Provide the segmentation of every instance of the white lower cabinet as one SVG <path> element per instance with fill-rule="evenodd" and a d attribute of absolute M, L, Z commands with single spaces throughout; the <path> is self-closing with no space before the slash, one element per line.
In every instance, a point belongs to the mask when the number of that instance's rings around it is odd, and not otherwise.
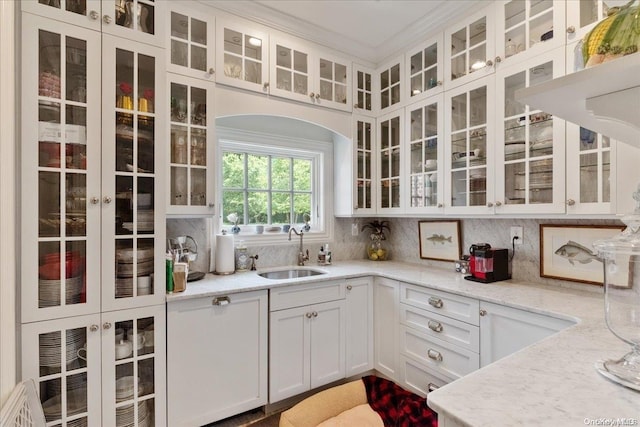
<path fill-rule="evenodd" d="M 268 303 L 267 290 L 185 300 L 168 303 L 167 317 L 168 367 L 167 372 L 168 394 L 168 426 L 200 426 L 264 405 L 267 401 L 267 324 Z"/>
<path fill-rule="evenodd" d="M 447 377 L 437 370 L 432 369 L 403 355 L 400 355 L 400 365 L 399 369 L 400 377 L 400 383 L 402 387 L 419 395 L 425 396 L 430 392 L 453 381 L 456 378 Z"/>
<path fill-rule="evenodd" d="M 271 310 L 275 310 L 270 313 L 269 401 L 273 403 L 345 377 L 345 295 L 343 282 L 330 281 L 325 283 L 278 288 L 271 290 Z M 322 294 L 326 299 L 322 303 Z"/>
<path fill-rule="evenodd" d="M 398 375 L 397 363 L 398 353 L 398 318 L 399 296 L 399 282 L 383 278 L 376 278 L 374 284 L 374 366 L 377 371 L 391 379 L 397 379 Z"/>
<path fill-rule="evenodd" d="M 367 371 L 373 369 L 373 279 L 369 277 L 355 279 L 349 279 L 346 283 L 346 311 L 345 315 L 346 321 L 346 376 L 348 377 L 362 373 Z"/>
<path fill-rule="evenodd" d="M 480 366 L 483 367 L 545 338 L 576 323 L 571 321 L 552 317 L 527 311 L 487 302 L 481 302 L 480 309 Z"/>

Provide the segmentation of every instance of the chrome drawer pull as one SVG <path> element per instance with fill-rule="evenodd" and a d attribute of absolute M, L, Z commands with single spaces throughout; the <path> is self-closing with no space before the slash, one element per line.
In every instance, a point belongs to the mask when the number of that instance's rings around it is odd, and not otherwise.
<path fill-rule="evenodd" d="M 428 303 L 432 306 L 436 308 L 442 308 L 443 304 L 443 301 L 439 298 L 434 297 L 430 297 L 428 301 Z"/>
<path fill-rule="evenodd" d="M 441 324 L 441 323 L 435 321 L 429 320 L 428 325 L 429 329 L 430 329 L 435 332 L 439 333 L 442 332 L 443 328 Z"/>
<path fill-rule="evenodd" d="M 438 389 L 439 387 L 436 385 L 432 383 L 429 383 L 428 386 L 428 392 L 431 392 Z"/>
<path fill-rule="evenodd" d="M 212 305 L 222 306 L 230 304 L 230 299 L 228 296 L 225 296 L 221 297 L 215 297 L 212 301 Z"/>
<path fill-rule="evenodd" d="M 427 350 L 427 354 L 429 358 L 434 360 L 440 362 L 444 359 L 443 358 L 440 352 L 437 351 L 432 349 Z"/>

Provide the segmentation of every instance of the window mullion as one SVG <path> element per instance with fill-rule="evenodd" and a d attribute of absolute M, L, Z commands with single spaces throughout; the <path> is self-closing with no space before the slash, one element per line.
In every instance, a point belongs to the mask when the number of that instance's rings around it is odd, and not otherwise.
<path fill-rule="evenodd" d="M 248 154 L 244 152 L 243 156 L 244 162 L 244 173 L 243 196 L 243 207 L 244 205 L 243 214 L 243 224 L 248 224 L 248 182 L 249 178 L 248 169 Z"/>
<path fill-rule="evenodd" d="M 289 207 L 290 211 L 290 223 L 293 224 L 295 219 L 294 204 L 294 159 L 289 157 L 290 171 L 289 183 L 290 203 Z"/>
<path fill-rule="evenodd" d="M 272 169 L 271 165 L 272 161 L 272 156 L 268 154 L 267 169 L 268 176 L 267 185 L 267 220 L 268 224 L 272 224 Z"/>

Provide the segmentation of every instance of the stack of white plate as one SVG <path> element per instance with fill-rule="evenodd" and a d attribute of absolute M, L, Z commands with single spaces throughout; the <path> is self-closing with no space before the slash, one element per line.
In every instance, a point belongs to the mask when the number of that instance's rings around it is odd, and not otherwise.
<path fill-rule="evenodd" d="M 39 279 L 39 291 L 38 295 L 39 299 L 39 308 L 51 307 L 56 306 L 60 306 L 61 300 L 60 302 L 61 288 L 62 284 L 61 280 L 53 280 Z M 76 304 L 81 302 L 83 282 L 83 277 L 80 276 L 65 279 L 65 298 L 66 304 Z"/>
<path fill-rule="evenodd" d="M 87 388 L 81 388 L 76 390 L 71 390 L 66 394 L 67 400 L 67 411 L 66 415 L 71 416 L 79 414 L 87 411 Z M 43 410 L 47 421 L 51 421 L 59 419 L 62 417 L 61 395 L 56 395 L 43 403 Z"/>
<path fill-rule="evenodd" d="M 131 277 L 127 278 L 115 278 L 115 294 L 116 298 L 122 298 L 133 297 L 133 281 Z"/>
<path fill-rule="evenodd" d="M 68 376 L 66 378 L 66 390 L 79 390 L 87 388 L 87 378 L 86 374 L 79 374 Z M 56 394 L 60 394 L 60 381 L 46 381 L 46 388 L 47 396 L 55 396 Z"/>
<path fill-rule="evenodd" d="M 133 291 L 134 281 L 130 279 L 134 277 L 134 265 L 136 268 L 136 276 L 147 276 L 154 272 L 154 247 L 149 248 L 140 248 L 135 251 L 131 248 L 124 248 L 116 250 L 116 298 L 133 297 Z"/>
<path fill-rule="evenodd" d="M 76 419 L 71 421 L 67 421 L 67 427 L 88 427 L 88 422 L 86 416 L 82 418 Z"/>
<path fill-rule="evenodd" d="M 116 402 L 120 402 L 132 399 L 134 394 L 134 376 L 126 376 L 116 380 Z M 139 379 L 137 380 L 138 384 L 139 384 Z"/>
<path fill-rule="evenodd" d="M 135 424 L 135 420 L 134 405 L 127 405 L 127 406 L 116 408 L 116 423 L 117 427 L 133 427 Z M 138 402 L 138 427 L 147 427 L 150 425 L 151 415 L 148 408 L 147 401 Z"/>
<path fill-rule="evenodd" d="M 61 361 L 61 338 L 59 333 L 48 333 L 40 335 L 39 347 L 40 361 L 40 366 L 47 367 L 60 367 Z M 67 331 L 66 350 L 66 361 L 67 365 L 77 359 L 77 351 L 84 346 L 85 342 L 84 329 L 73 329 Z"/>

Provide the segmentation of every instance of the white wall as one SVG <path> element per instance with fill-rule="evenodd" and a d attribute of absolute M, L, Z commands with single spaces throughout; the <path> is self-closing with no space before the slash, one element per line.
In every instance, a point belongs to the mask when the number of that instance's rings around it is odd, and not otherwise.
<path fill-rule="evenodd" d="M 15 339 L 15 291 L 16 287 L 15 276 L 15 177 L 15 103 L 15 80 L 14 33 L 15 29 L 14 8 L 14 1 L 0 1 L 0 101 L 0 160 L 0 218 L 0 285 L 0 404 L 4 402 L 15 385 L 16 374 Z"/>

